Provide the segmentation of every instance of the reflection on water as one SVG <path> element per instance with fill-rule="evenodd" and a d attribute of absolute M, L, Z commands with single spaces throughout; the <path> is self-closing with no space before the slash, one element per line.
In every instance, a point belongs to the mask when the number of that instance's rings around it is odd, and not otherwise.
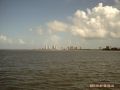
<path fill-rule="evenodd" d="M 83 51 L 85 50 L 77 51 L 33 51 L 27 50 L 22 51 L 12 50 L 11 51 L 5 50 L 1 50 L 0 53 L 0 90 L 86 90 L 86 87 L 88 87 L 89 83 L 98 81 L 103 80 L 108 80 L 111 82 L 120 83 L 120 52 L 112 51 L 99 51 L 95 50 L 91 51 Z"/>

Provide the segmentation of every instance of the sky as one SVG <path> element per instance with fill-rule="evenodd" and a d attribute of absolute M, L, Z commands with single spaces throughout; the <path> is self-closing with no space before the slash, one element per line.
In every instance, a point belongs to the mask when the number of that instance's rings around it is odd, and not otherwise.
<path fill-rule="evenodd" d="M 43 48 L 46 46 L 52 47 L 54 44 L 58 48 L 64 48 L 68 46 L 76 46 L 84 48 L 90 48 L 95 49 L 99 47 L 104 47 L 107 45 L 115 47 L 120 47 L 120 0 L 0 0 L 0 49 L 36 49 Z"/>

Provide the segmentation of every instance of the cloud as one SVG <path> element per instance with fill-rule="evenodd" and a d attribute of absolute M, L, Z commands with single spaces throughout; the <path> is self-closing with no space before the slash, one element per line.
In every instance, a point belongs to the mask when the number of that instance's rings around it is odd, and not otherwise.
<path fill-rule="evenodd" d="M 10 38 L 2 34 L 0 36 L 0 43 L 5 43 L 12 44 L 13 42 L 14 41 Z"/>
<path fill-rule="evenodd" d="M 26 44 L 26 42 L 24 40 L 20 39 L 18 39 L 18 43 L 21 44 Z"/>
<path fill-rule="evenodd" d="M 56 20 L 48 23 L 47 22 L 48 29 L 49 29 L 54 32 L 62 32 L 67 30 L 67 24 L 66 24 L 63 22 L 61 22 Z"/>
<path fill-rule="evenodd" d="M 7 37 L 3 35 L 0 35 L 0 40 L 6 41 L 7 39 Z"/>
<path fill-rule="evenodd" d="M 91 9 L 87 9 L 87 12 L 81 10 L 77 10 L 72 18 L 73 24 L 71 26 L 71 31 L 73 35 L 79 35 L 80 37 L 87 38 L 105 38 L 109 37 L 114 38 L 120 38 L 120 29 L 119 31 L 120 25 L 120 11 L 118 9 L 111 6 L 103 6 L 103 4 L 101 3 L 99 3 L 98 6 L 95 7 L 90 10 Z"/>
<path fill-rule="evenodd" d="M 111 6 L 105 6 L 101 3 L 98 4 L 98 5 L 90 9 L 91 8 L 87 8 L 86 11 L 80 10 L 79 9 L 74 12 L 72 16 L 69 17 L 70 20 L 64 20 L 68 22 L 62 22 L 58 20 L 55 19 L 55 20 L 47 22 L 44 26 L 38 26 L 40 27 L 30 29 L 30 31 L 35 31 L 37 34 L 42 35 L 43 35 L 44 38 L 48 38 L 46 39 L 44 39 L 44 43 L 47 44 L 55 44 L 59 45 L 63 43 L 61 39 L 63 39 L 62 36 L 61 32 L 65 32 L 63 36 L 64 36 L 65 40 L 66 39 L 70 37 L 70 39 L 77 38 L 78 40 L 97 39 L 101 39 L 99 40 L 105 39 L 103 40 L 114 39 L 114 40 L 117 39 L 117 41 L 120 37 L 120 10 L 115 7 Z M 75 41 L 71 41 L 72 44 Z"/>
<path fill-rule="evenodd" d="M 109 38 L 120 38 L 120 10 L 112 6 L 105 6 L 101 3 L 99 3 L 99 4 L 91 9 L 87 8 L 87 10 L 86 11 L 78 10 L 80 9 L 76 10 L 77 11 L 73 14 L 74 15 L 70 17 L 71 20 L 67 23 L 56 20 L 49 22 L 46 24 L 46 28 L 49 34 L 53 34 L 53 32 L 69 32 L 69 34 L 73 34 L 74 36 L 78 36 L 82 38 L 90 39 Z M 43 31 L 45 31 L 41 28 L 39 28 L 37 33 L 43 34 Z"/>
<path fill-rule="evenodd" d="M 16 45 L 20 45 L 18 44 L 22 45 L 27 43 L 22 39 L 19 39 L 11 38 L 5 35 L 1 34 L 0 37 L 0 44 L 8 44 L 8 45 L 10 44 L 14 45 L 12 44 Z"/>

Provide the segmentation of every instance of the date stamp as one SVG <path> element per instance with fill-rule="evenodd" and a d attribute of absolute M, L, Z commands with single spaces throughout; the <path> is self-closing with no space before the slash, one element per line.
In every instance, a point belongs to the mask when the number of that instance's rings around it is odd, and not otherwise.
<path fill-rule="evenodd" d="M 109 81 L 100 81 L 98 82 L 90 83 L 89 86 L 89 88 L 120 88 L 120 84 L 116 83 L 113 83 Z"/>
<path fill-rule="evenodd" d="M 110 88 L 114 88 L 114 84 L 108 84 L 102 83 L 104 84 L 90 84 L 89 87 L 92 88 L 96 87 L 99 88 L 106 87 Z"/>

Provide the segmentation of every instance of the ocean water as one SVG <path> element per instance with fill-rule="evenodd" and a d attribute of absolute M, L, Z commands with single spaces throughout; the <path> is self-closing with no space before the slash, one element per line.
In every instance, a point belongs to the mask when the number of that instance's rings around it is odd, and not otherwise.
<path fill-rule="evenodd" d="M 90 83 L 95 82 L 102 80 L 110 81 L 111 82 L 116 83 L 120 83 L 120 52 L 118 51 L 110 51 L 90 50 L 70 51 L 45 51 L 25 50 L 0 50 L 0 90 L 87 90 L 86 88 L 88 87 Z M 111 89 L 110 89 L 108 90 L 113 90 Z"/>

